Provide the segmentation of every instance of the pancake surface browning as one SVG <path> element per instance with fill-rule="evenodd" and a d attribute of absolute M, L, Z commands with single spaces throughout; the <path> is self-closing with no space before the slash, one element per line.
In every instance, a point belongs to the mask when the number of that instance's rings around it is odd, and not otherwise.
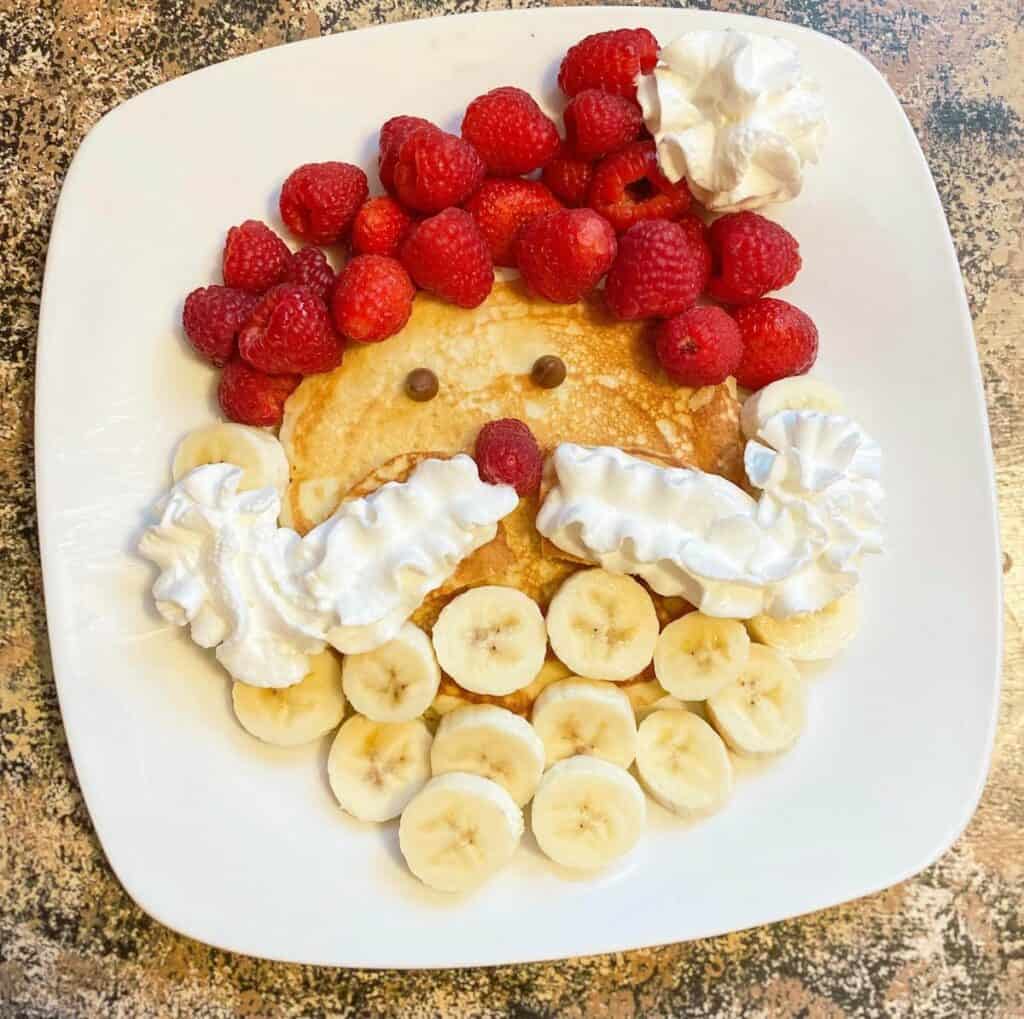
<path fill-rule="evenodd" d="M 519 283 L 498 284 L 484 305 L 468 311 L 418 293 L 411 319 L 401 333 L 379 344 L 349 345 L 342 366 L 330 373 L 307 377 L 288 401 L 281 435 L 291 467 L 291 484 L 285 498 L 284 521 L 303 533 L 326 517 L 357 483 L 384 464 L 410 451 L 471 452 L 479 428 L 490 419 L 517 416 L 528 424 L 546 452 L 562 441 L 647 450 L 670 460 L 737 479 L 742 471 L 738 400 L 731 384 L 694 390 L 672 384 L 658 366 L 643 323 L 622 323 L 609 318 L 599 300 L 559 306 L 526 296 Z M 558 355 L 568 367 L 564 383 L 553 390 L 540 389 L 529 377 L 534 360 L 546 354 Z M 404 394 L 404 378 L 415 368 L 429 368 L 439 377 L 439 394 L 429 402 L 417 403 Z"/>
<path fill-rule="evenodd" d="M 612 321 L 598 301 L 559 306 L 527 296 L 518 283 L 498 284 L 482 307 L 467 311 L 419 293 L 411 319 L 401 333 L 383 343 L 349 346 L 343 365 L 332 373 L 307 377 L 287 403 L 281 436 L 291 467 L 291 482 L 285 497 L 282 522 L 304 533 L 331 514 L 342 500 L 368 495 L 387 482 L 404 482 L 421 460 L 472 451 L 478 428 L 491 419 L 514 416 L 528 423 L 546 455 L 561 441 L 614 446 L 666 465 L 689 465 L 737 479 L 743 475 L 737 392 L 732 384 L 693 390 L 670 383 L 659 368 L 642 324 Z M 461 591 L 486 583 L 514 586 L 539 603 L 543 612 L 560 584 L 580 566 L 540 537 L 534 523 L 541 496 L 522 498 L 517 509 L 499 523 L 497 537 L 464 560 L 446 583 L 429 595 L 412 619 L 429 632 L 442 608 Z M 505 698 L 476 697 L 444 676 L 437 706 L 459 699 L 496 703 L 527 716 L 538 692 L 563 670 L 551 661 L 532 685 Z M 559 356 L 567 366 L 566 380 L 557 389 L 543 390 L 530 379 L 532 364 L 545 353 Z M 413 401 L 403 392 L 407 373 L 422 366 L 435 372 L 440 382 L 438 395 L 426 404 Z M 654 597 L 663 622 L 686 611 L 682 602 Z"/>

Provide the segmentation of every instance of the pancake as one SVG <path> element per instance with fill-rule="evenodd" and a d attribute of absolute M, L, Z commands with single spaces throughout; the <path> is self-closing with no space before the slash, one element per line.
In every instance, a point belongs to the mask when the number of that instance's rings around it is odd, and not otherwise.
<path fill-rule="evenodd" d="M 733 382 L 695 390 L 673 384 L 659 368 L 643 324 L 611 320 L 598 300 L 560 306 L 527 296 L 519 283 L 498 284 L 482 307 L 467 311 L 419 293 L 407 327 L 384 343 L 351 347 L 335 372 L 307 377 L 287 402 L 280 437 L 291 465 L 291 481 L 285 497 L 282 522 L 303 534 L 330 515 L 343 500 L 366 496 L 387 482 L 404 482 L 421 460 L 471 451 L 479 428 L 490 419 L 515 416 L 528 423 L 546 454 L 562 441 L 613 446 L 666 466 L 690 466 L 736 479 L 743 477 L 738 395 Z M 536 513 L 551 480 L 547 477 L 539 495 L 521 499 L 517 509 L 499 523 L 496 538 L 462 561 L 451 578 L 428 596 L 411 619 L 429 633 L 443 607 L 462 591 L 485 584 L 502 584 L 522 590 L 544 610 L 563 581 L 583 565 L 541 537 L 535 526 Z M 535 697 L 548 683 L 569 673 L 560 663 L 551 660 L 532 684 L 503 698 L 470 694 L 444 675 L 434 710 L 438 715 L 462 702 L 493 703 L 528 717 Z M 567 366 L 566 380 L 554 390 L 540 389 L 529 377 L 534 360 L 546 354 L 557 354 Z M 437 397 L 426 403 L 413 402 L 403 391 L 407 373 L 420 366 L 432 369 L 441 383 Z M 662 625 L 691 609 L 683 600 L 652 595 Z M 627 690 L 657 690 L 651 671 L 621 685 Z"/>
<path fill-rule="evenodd" d="M 328 516 L 343 497 L 374 470 L 413 450 L 434 450 L 449 454 L 471 450 L 480 426 L 494 418 L 518 417 L 529 425 L 544 449 L 565 441 L 641 450 L 737 480 L 743 476 L 738 395 L 732 382 L 696 390 L 675 385 L 661 372 L 643 324 L 613 321 L 598 299 L 561 306 L 527 296 L 519 282 L 497 284 L 487 302 L 473 310 L 461 309 L 420 292 L 406 328 L 383 343 L 349 346 L 343 364 L 333 372 L 307 377 L 287 402 L 281 436 L 291 467 L 291 483 L 285 497 L 283 521 L 303 533 Z M 547 391 L 533 383 L 529 374 L 535 359 L 546 354 L 558 355 L 568 367 L 564 383 Z M 438 396 L 419 404 L 404 394 L 404 380 L 409 372 L 422 366 L 436 372 L 440 385 Z"/>

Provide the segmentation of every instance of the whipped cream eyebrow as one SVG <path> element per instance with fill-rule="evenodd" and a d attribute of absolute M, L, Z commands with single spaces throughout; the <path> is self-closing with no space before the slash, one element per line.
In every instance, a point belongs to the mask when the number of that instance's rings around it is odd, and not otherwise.
<path fill-rule="evenodd" d="M 879 479 L 881 457 L 878 446 L 851 418 L 814 411 L 783 410 L 771 416 L 745 448 L 745 465 L 751 484 L 762 491 L 757 500 L 724 478 L 690 469 L 660 467 L 610 447 L 557 446 L 551 461 L 557 482 L 547 495 L 537 517 L 537 529 L 563 551 L 612 571 L 640 576 L 658 594 L 683 597 L 707 615 L 739 619 L 765 614 L 780 618 L 821 609 L 857 586 L 864 556 L 882 551 L 884 494 Z"/>
<path fill-rule="evenodd" d="M 673 183 L 685 178 L 696 198 L 710 211 L 724 212 L 758 208 L 767 204 L 792 200 L 801 190 L 805 165 L 817 162 L 827 133 L 824 102 L 818 83 L 803 71 L 797 50 L 784 40 L 765 35 L 722 30 L 688 32 L 661 49 L 655 71 L 639 78 L 637 97 L 656 145 L 661 169 Z"/>

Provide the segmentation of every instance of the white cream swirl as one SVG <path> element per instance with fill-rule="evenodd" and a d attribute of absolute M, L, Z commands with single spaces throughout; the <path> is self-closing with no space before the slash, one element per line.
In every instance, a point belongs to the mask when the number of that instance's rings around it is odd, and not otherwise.
<path fill-rule="evenodd" d="M 305 556 L 297 533 L 276 527 L 281 500 L 273 488 L 237 491 L 244 471 L 229 464 L 210 464 L 193 469 L 175 485 L 157 507 L 159 521 L 144 532 L 138 551 L 162 569 L 152 589 L 158 612 L 171 623 L 190 626 L 192 639 L 202 647 L 215 647 L 217 659 L 235 679 L 256 686 L 288 686 L 301 680 L 307 674 L 309 656 L 324 650 L 323 616 L 304 594 L 299 583 Z"/>
<path fill-rule="evenodd" d="M 817 412 L 784 411 L 770 418 L 746 451 L 751 483 L 764 490 L 758 501 L 724 478 L 694 470 L 659 467 L 610 447 L 589 448 L 565 443 L 556 448 L 552 462 L 557 482 L 548 494 L 537 517 L 538 530 L 561 549 L 613 571 L 639 575 L 659 594 L 683 597 L 709 615 L 745 619 L 764 613 L 779 617 L 818 610 L 858 583 L 862 556 L 882 548 L 882 491 L 878 480 L 879 448 L 849 419 Z"/>
<path fill-rule="evenodd" d="M 217 658 L 235 679 L 254 686 L 284 687 L 300 681 L 309 670 L 309 656 L 321 652 L 326 642 L 347 653 L 370 650 L 390 640 L 430 591 L 444 583 L 464 557 L 494 538 L 498 521 L 518 505 L 514 488 L 481 482 L 473 459 L 461 454 L 449 460 L 424 460 L 405 483 L 388 483 L 367 497 L 343 503 L 333 515 L 302 539 L 291 529 L 277 527 L 281 498 L 273 488 L 238 492 L 242 470 L 229 464 L 202 465 L 183 477 L 157 506 L 159 520 L 144 532 L 138 551 L 162 569 L 152 589 L 159 613 L 172 624 L 191 627 L 191 637 L 203 647 L 215 647 Z"/>
<path fill-rule="evenodd" d="M 750 209 L 794 198 L 801 190 L 804 165 L 817 162 L 826 134 L 824 102 L 818 84 L 802 70 L 797 49 L 781 39 L 729 30 L 689 32 L 661 49 L 657 68 L 638 81 L 638 97 L 648 127 L 656 141 L 660 167 L 672 182 L 686 178 L 694 194 L 707 209 L 723 212 Z"/>

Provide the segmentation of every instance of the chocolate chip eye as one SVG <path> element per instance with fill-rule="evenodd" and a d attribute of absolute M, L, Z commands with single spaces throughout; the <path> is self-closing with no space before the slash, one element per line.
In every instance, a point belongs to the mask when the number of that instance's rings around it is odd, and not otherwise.
<path fill-rule="evenodd" d="M 430 369 L 419 368 L 410 372 L 406 379 L 405 386 L 408 396 L 416 402 L 425 402 L 431 400 L 437 395 L 439 388 L 438 378 Z"/>
<path fill-rule="evenodd" d="M 531 377 L 535 384 L 546 389 L 552 389 L 561 385 L 566 376 L 566 365 L 559 357 L 552 355 L 546 355 L 537 359 L 532 368 Z"/>

